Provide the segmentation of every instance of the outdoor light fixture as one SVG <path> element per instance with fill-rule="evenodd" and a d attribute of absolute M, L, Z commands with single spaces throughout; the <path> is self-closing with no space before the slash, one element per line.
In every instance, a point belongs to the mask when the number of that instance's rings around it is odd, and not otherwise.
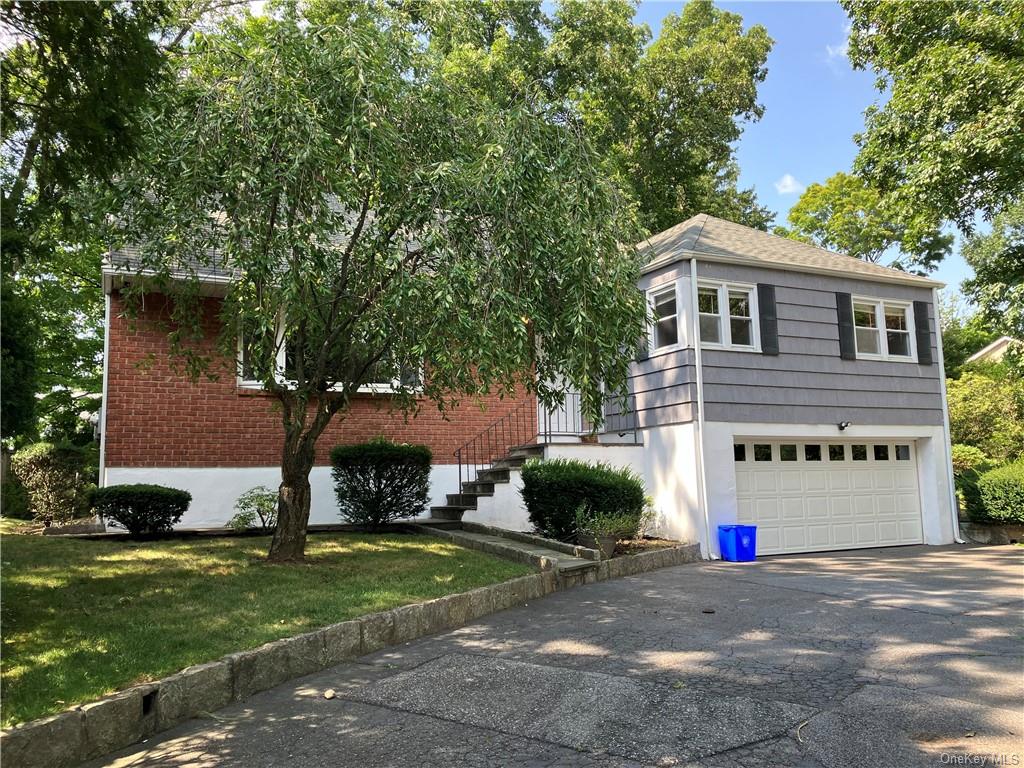
<path fill-rule="evenodd" d="M 850 426 L 850 422 L 846 421 L 842 421 L 837 424 L 838 428 L 840 431 L 844 431 Z"/>

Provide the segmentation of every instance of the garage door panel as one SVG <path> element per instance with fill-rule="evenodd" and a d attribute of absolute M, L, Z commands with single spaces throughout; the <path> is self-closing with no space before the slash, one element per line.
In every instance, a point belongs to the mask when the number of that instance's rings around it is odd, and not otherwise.
<path fill-rule="evenodd" d="M 889 544 L 898 544 L 900 541 L 900 535 L 899 524 L 895 521 L 880 521 L 877 525 L 877 530 L 879 542 Z"/>
<path fill-rule="evenodd" d="M 922 542 L 918 480 L 911 441 L 902 442 L 859 440 L 840 444 L 833 442 L 772 441 L 761 438 L 756 441 L 759 445 L 772 444 L 771 461 L 737 461 L 735 465 L 739 522 L 758 526 L 758 554 L 768 554 L 918 543 Z M 785 452 L 791 461 L 782 462 L 779 445 L 797 446 L 797 460 L 793 461 L 792 447 Z M 867 451 L 857 450 L 859 459 L 854 462 L 852 444 L 866 445 Z M 749 441 L 745 455 L 752 460 L 753 441 Z"/>

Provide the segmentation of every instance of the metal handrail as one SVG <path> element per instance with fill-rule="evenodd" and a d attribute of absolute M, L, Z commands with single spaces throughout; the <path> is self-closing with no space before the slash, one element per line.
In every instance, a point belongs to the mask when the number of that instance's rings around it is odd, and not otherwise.
<path fill-rule="evenodd" d="M 556 437 L 578 437 L 596 432 L 596 427 L 582 416 L 581 406 L 582 395 L 578 392 L 566 392 L 559 411 L 543 408 L 543 430 L 539 421 L 534 401 L 527 401 L 493 422 L 481 432 L 454 452 L 458 466 L 460 494 L 464 483 L 475 480 L 481 468 L 490 466 L 494 461 L 507 455 L 510 449 L 519 445 L 552 443 Z M 638 428 L 635 395 L 607 395 L 603 404 L 603 433 L 617 433 L 621 437 L 630 434 L 634 443 L 637 439 Z"/>

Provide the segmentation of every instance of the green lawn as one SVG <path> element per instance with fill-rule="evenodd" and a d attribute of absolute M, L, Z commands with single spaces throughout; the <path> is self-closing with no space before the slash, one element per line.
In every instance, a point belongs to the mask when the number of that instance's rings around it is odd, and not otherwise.
<path fill-rule="evenodd" d="M 269 537 L 178 540 L 140 543 L 79 540 L 5 533 L 0 544 L 2 591 L 2 722 L 5 726 L 58 711 L 135 683 L 163 676 L 187 666 L 352 617 L 466 590 L 530 573 L 529 568 L 427 537 L 408 535 L 331 534 L 310 536 L 305 565 L 268 565 L 264 560 Z"/>

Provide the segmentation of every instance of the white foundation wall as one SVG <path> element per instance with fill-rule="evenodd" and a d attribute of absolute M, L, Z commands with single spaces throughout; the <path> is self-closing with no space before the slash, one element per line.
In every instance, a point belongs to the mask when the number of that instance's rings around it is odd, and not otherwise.
<path fill-rule="evenodd" d="M 699 478 L 696 449 L 697 425 L 693 422 L 643 429 L 644 438 L 642 472 L 655 512 L 655 534 L 690 543 L 700 543 L 702 554 L 708 552 L 700 503 Z"/>
<path fill-rule="evenodd" d="M 188 510 L 176 528 L 223 527 L 234 514 L 234 504 L 240 494 L 260 484 L 275 491 L 280 483 L 280 471 L 277 467 L 150 468 L 130 468 L 108 467 L 106 471 L 106 485 L 137 483 L 152 483 L 185 490 L 192 494 L 192 501 Z M 311 471 L 310 479 L 312 498 L 310 524 L 338 524 L 343 522 L 338 513 L 330 467 L 318 466 Z M 431 469 L 429 506 L 446 504 L 446 494 L 455 492 L 458 482 L 458 469 L 457 465 L 435 464 Z"/>
<path fill-rule="evenodd" d="M 836 425 L 807 425 L 793 424 L 714 422 L 705 422 L 704 444 L 710 530 L 715 533 L 718 525 L 736 524 L 738 514 L 733 448 L 736 438 L 796 439 L 845 441 L 876 438 L 909 440 L 915 444 L 925 544 L 946 544 L 954 542 L 954 536 L 949 488 L 951 482 L 944 453 L 944 433 L 942 427 L 910 426 L 852 425 L 840 433 Z M 712 534 L 711 551 L 716 557 L 719 553 L 717 536 Z"/>

